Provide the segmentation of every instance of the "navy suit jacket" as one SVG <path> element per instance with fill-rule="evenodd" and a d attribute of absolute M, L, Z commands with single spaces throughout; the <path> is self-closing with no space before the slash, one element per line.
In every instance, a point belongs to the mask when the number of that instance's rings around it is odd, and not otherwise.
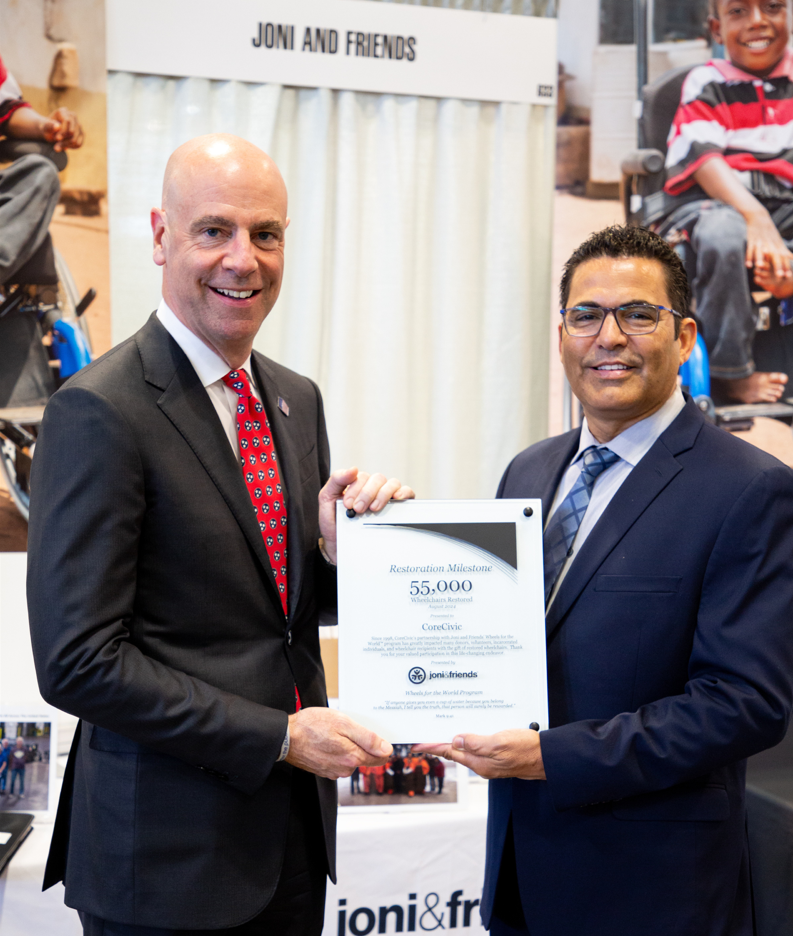
<path fill-rule="evenodd" d="M 745 758 L 780 741 L 786 732 L 793 695 L 793 472 L 776 459 L 708 424 L 691 400 L 625 480 L 576 556 L 546 616 L 550 727 L 540 736 L 547 781 L 491 780 L 487 865 L 481 915 L 488 926 L 508 823 L 512 817 L 521 898 L 530 936 L 671 936 L 747 936 L 753 932 L 744 796 Z M 579 430 L 534 445 L 514 458 L 501 480 L 498 497 L 541 497 L 546 517 L 560 479 L 578 447 Z"/>
<path fill-rule="evenodd" d="M 293 768 L 277 761 L 298 685 L 303 706 L 327 705 L 318 634 L 318 610 L 335 601 L 335 577 L 318 550 L 318 494 L 329 473 L 329 453 L 320 394 L 314 383 L 254 352 L 252 365 L 270 423 L 286 492 L 289 618 L 285 618 L 264 543 L 240 467 L 211 402 L 188 358 L 154 315 L 138 333 L 75 375 L 48 403 L 33 464 L 29 543 L 28 605 L 34 653 L 42 696 L 82 719 L 67 769 L 44 886 L 64 879 L 67 904 L 109 921 L 173 929 L 221 929 L 241 924 L 265 908 L 277 886 L 286 843 Z M 334 873 L 336 783 L 316 777 L 331 877 Z M 289 406 L 289 416 L 277 406 L 281 396 Z"/>

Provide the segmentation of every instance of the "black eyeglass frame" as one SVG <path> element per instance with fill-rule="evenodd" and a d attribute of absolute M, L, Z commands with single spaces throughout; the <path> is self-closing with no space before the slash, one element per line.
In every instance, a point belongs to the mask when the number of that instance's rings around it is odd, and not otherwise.
<path fill-rule="evenodd" d="M 605 307 L 595 306 L 589 307 L 581 305 L 559 310 L 562 317 L 565 331 L 569 337 L 580 338 L 589 338 L 596 337 L 600 332 L 609 314 L 613 314 L 617 326 L 621 333 L 627 337 L 639 337 L 652 334 L 657 330 L 661 311 L 667 311 L 681 319 L 686 318 L 683 314 L 673 309 L 659 305 L 635 302 L 637 303 L 627 303 L 618 307 Z M 626 332 L 621 325 L 617 314 L 618 310 L 637 306 L 656 310 L 657 314 L 655 325 L 651 330 L 635 333 Z M 594 312 L 603 312 L 604 314 L 597 331 L 587 335 L 577 334 L 572 334 L 569 330 L 565 313 L 576 310 L 588 310 Z"/>

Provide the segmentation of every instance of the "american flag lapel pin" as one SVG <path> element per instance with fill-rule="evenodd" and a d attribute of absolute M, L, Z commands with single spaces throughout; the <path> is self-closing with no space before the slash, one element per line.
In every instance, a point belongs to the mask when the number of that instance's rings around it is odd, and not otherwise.
<path fill-rule="evenodd" d="M 281 396 L 278 399 L 278 408 L 283 412 L 285 416 L 289 417 L 289 407 L 285 400 Z"/>

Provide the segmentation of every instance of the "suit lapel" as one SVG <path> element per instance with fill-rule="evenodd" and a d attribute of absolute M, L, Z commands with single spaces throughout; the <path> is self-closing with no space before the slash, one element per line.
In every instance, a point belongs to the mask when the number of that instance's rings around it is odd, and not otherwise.
<path fill-rule="evenodd" d="M 559 441 L 563 443 L 556 453 L 546 463 L 546 470 L 540 484 L 540 495 L 542 499 L 543 521 L 543 530 L 546 524 L 556 492 L 564 474 L 577 450 L 580 440 L 580 428 L 564 436 L 560 437 Z"/>
<path fill-rule="evenodd" d="M 563 580 L 546 616 L 546 635 L 550 639 L 597 570 L 647 508 L 682 469 L 675 456 L 692 446 L 705 421 L 693 401 L 689 400 L 686 406 L 671 425 L 659 438 L 627 477 L 590 533 Z"/>
<path fill-rule="evenodd" d="M 290 401 L 278 386 L 273 369 L 263 355 L 255 351 L 252 355 L 252 367 L 255 371 L 254 376 L 261 393 L 263 402 L 272 433 L 279 464 L 279 472 L 284 490 L 287 515 L 287 548 L 290 559 L 287 563 L 288 591 L 288 605 L 290 609 L 296 608 L 302 583 L 304 569 L 302 559 L 306 534 L 300 483 L 298 456 L 293 439 L 294 433 L 290 431 L 289 419 L 296 421 L 300 419 L 300 414 L 293 412 L 290 418 L 278 405 L 280 397 L 289 406 Z"/>
<path fill-rule="evenodd" d="M 235 456 L 209 397 L 187 357 L 154 314 L 136 337 L 147 382 L 163 391 L 156 403 L 191 448 L 224 499 L 265 572 L 265 577 L 280 607 L 280 599 L 273 578 L 272 570 L 248 491 L 242 476 L 241 467 Z"/>

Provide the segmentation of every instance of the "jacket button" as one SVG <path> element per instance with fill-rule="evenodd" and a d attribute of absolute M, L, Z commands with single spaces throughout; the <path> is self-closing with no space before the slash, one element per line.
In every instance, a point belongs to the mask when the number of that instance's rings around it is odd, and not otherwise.
<path fill-rule="evenodd" d="M 292 634 L 291 630 L 288 630 L 286 636 L 287 644 L 290 648 L 292 644 Z"/>

